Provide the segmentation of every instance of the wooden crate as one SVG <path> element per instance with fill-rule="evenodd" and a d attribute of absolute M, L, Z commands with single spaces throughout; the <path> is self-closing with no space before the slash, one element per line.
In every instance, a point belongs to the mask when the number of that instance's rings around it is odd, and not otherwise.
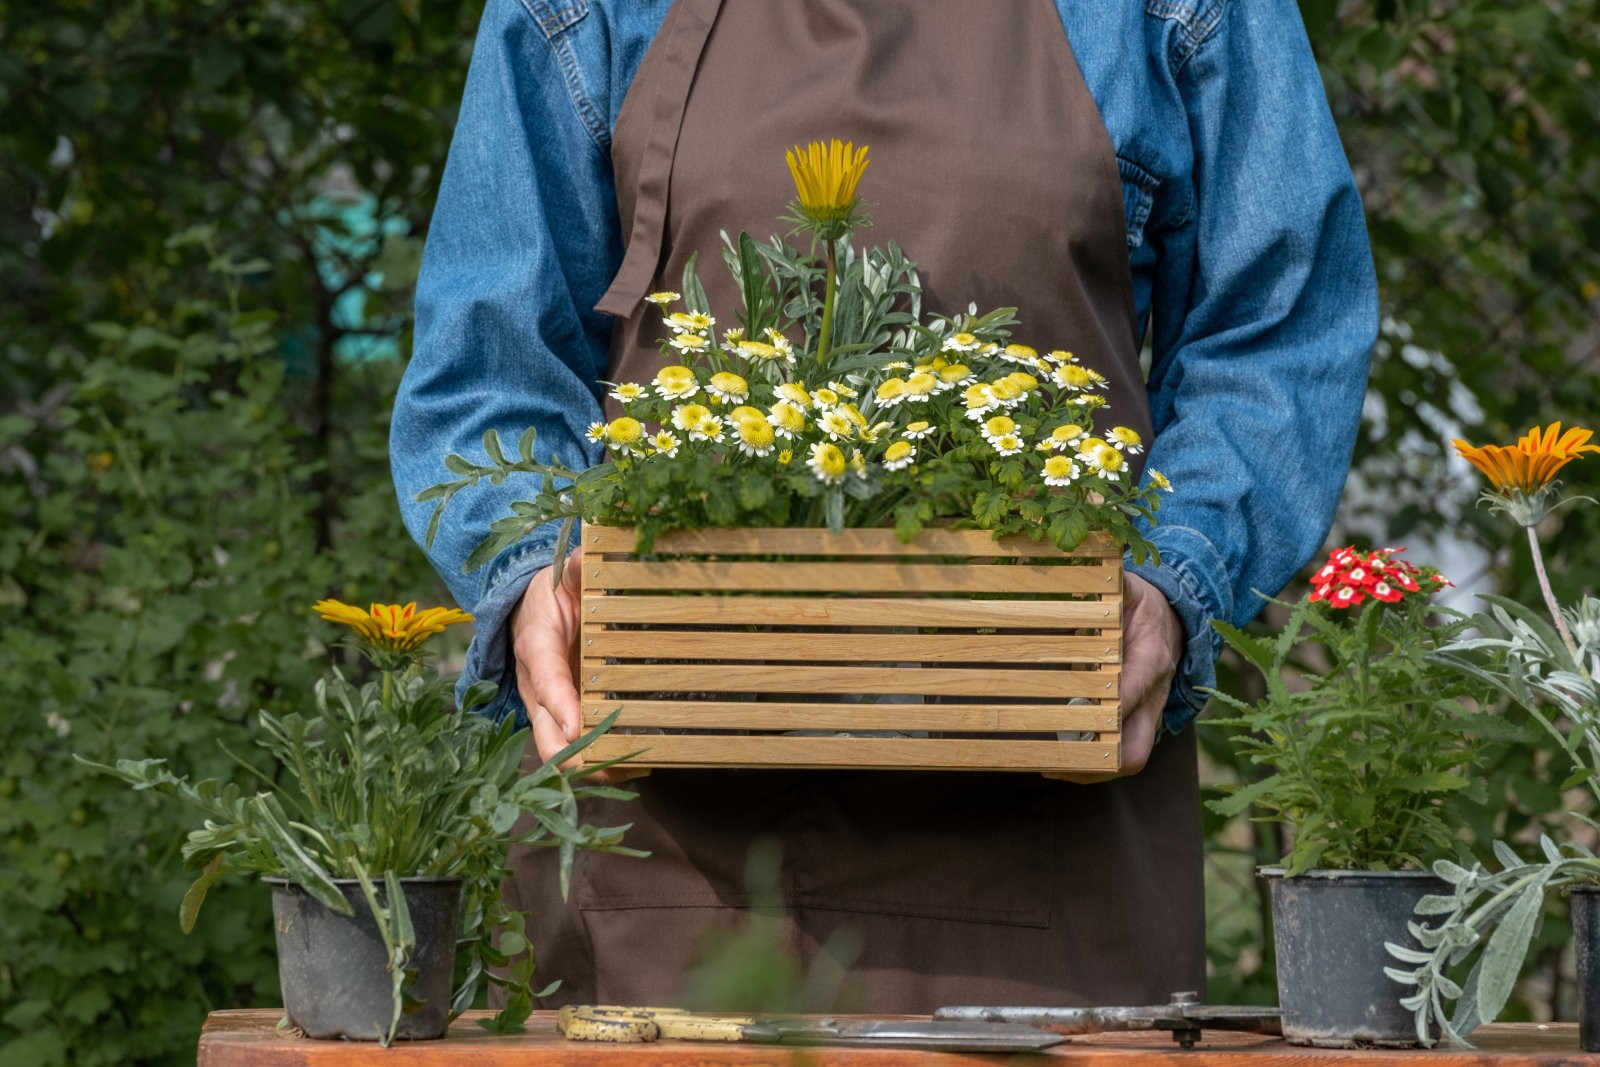
<path fill-rule="evenodd" d="M 906 546 L 890 530 L 754 529 L 684 531 L 660 537 L 650 557 L 637 557 L 633 530 L 592 526 L 583 529 L 580 689 L 586 726 L 620 709 L 616 727 L 589 750 L 595 760 L 643 749 L 634 764 L 653 767 L 842 768 L 1111 772 L 1119 767 L 1118 681 L 1121 652 L 1121 551 L 1106 537 L 1093 536 L 1070 555 L 1021 537 L 998 541 L 984 531 L 928 531 Z"/>

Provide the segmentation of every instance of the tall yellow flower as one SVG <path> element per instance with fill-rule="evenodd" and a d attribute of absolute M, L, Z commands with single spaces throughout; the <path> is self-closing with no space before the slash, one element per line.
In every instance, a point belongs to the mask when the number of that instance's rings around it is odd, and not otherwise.
<path fill-rule="evenodd" d="M 857 149 L 852 142 L 842 142 L 835 137 L 826 145 L 819 141 L 813 141 L 803 149 L 798 145 L 786 152 L 786 160 L 797 190 L 800 213 L 820 228 L 838 230 L 819 234 L 826 239 L 837 238 L 847 227 L 856 204 L 856 189 L 868 163 L 868 147 L 864 145 Z"/>
<path fill-rule="evenodd" d="M 418 613 L 414 602 L 403 605 L 372 603 L 368 611 L 333 599 L 324 599 L 313 604 L 313 610 L 324 619 L 348 626 L 366 643 L 374 649 L 384 651 L 409 651 L 418 647 L 423 641 L 454 624 L 473 621 L 471 615 L 454 608 L 433 607 Z"/>
<path fill-rule="evenodd" d="M 1574 427 L 1563 433 L 1561 423 L 1555 422 L 1544 428 L 1533 427 L 1513 446 L 1492 445 L 1474 446 L 1459 438 L 1452 441 L 1457 451 L 1487 477 L 1497 490 L 1531 493 L 1547 486 L 1563 466 L 1587 453 L 1600 452 L 1600 446 L 1587 443 L 1594 434 L 1590 429 Z"/>

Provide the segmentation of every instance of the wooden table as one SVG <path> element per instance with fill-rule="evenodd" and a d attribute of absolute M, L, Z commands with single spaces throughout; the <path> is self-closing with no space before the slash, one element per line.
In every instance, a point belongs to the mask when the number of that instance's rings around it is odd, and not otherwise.
<path fill-rule="evenodd" d="M 447 1039 L 425 1042 L 398 1042 L 390 1050 L 364 1043 L 307 1040 L 277 1033 L 278 1010 L 213 1011 L 203 1028 L 198 1047 L 198 1067 L 544 1067 L 555 1064 L 594 1067 L 701 1067 L 779 1063 L 873 1067 L 1031 1062 L 1094 1065 L 1153 1063 L 1198 1067 L 1270 1067 L 1327 1063 L 1410 1063 L 1438 1067 L 1530 1067 L 1582 1062 L 1600 1063 L 1600 1054 L 1580 1054 L 1575 1024 L 1495 1024 L 1477 1031 L 1477 1051 L 1324 1050 L 1290 1046 L 1280 1040 L 1251 1035 L 1206 1032 L 1205 1040 L 1192 1051 L 1181 1051 L 1165 1033 L 1100 1035 L 1076 1038 L 1031 1058 L 886 1049 L 777 1049 L 770 1046 L 676 1042 L 627 1045 L 569 1042 L 554 1032 L 553 1012 L 534 1012 L 525 1034 L 493 1036 L 475 1024 L 487 1012 L 469 1012 L 453 1026 Z"/>

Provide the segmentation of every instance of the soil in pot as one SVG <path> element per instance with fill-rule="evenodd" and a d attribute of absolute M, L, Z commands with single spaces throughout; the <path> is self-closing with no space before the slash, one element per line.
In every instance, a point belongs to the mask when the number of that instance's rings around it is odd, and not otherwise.
<path fill-rule="evenodd" d="M 1383 872 L 1316 870 L 1291 878 L 1283 877 L 1281 868 L 1261 869 L 1271 888 L 1279 999 L 1285 1037 L 1290 1043 L 1326 1047 L 1414 1047 L 1417 1043 L 1413 1013 L 1398 1004 L 1404 990 L 1384 974 L 1384 967 L 1394 965 L 1383 945 L 1387 941 L 1417 947 L 1406 928 L 1418 898 L 1429 893 L 1448 893 L 1448 885 L 1429 872 L 1406 871 Z"/>
<path fill-rule="evenodd" d="M 268 878 L 272 889 L 281 992 L 288 1020 L 310 1037 L 378 1041 L 388 1032 L 393 1008 L 392 989 L 383 940 L 357 880 L 339 880 L 335 883 L 352 906 L 353 916 L 344 916 L 330 910 L 297 885 L 282 879 Z M 442 1037 L 448 1027 L 462 883 L 460 879 L 402 878 L 401 882 L 418 941 L 411 963 L 417 974 L 407 987 L 408 996 L 422 1003 L 400 1017 L 394 1036 L 398 1039 L 429 1039 Z M 380 902 L 384 901 L 385 888 L 381 880 L 376 887 Z"/>

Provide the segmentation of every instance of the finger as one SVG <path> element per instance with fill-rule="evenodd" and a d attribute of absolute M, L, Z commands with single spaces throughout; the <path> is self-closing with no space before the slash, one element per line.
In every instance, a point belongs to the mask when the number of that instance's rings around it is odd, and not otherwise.
<path fill-rule="evenodd" d="M 548 761 L 562 750 L 568 743 L 560 727 L 545 708 L 535 707 L 530 716 L 530 723 L 536 748 L 542 761 Z M 581 758 L 575 756 L 567 761 L 563 766 L 572 767 L 581 764 Z"/>
<path fill-rule="evenodd" d="M 519 607 L 514 638 L 514 654 L 517 661 L 519 691 L 530 711 L 536 707 L 543 707 L 570 742 L 580 733 L 579 703 L 573 680 L 572 652 L 575 619 L 563 612 L 549 584 L 549 571 L 539 571 Z"/>

